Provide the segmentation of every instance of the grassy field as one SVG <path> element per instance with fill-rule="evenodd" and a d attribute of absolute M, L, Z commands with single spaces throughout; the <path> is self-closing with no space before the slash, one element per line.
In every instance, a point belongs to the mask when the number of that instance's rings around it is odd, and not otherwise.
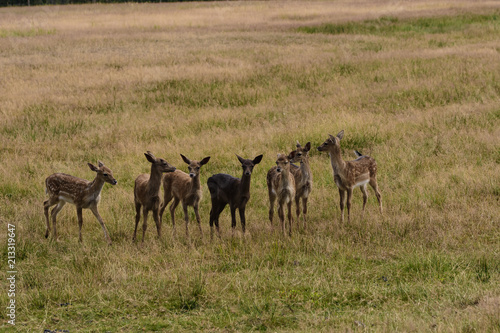
<path fill-rule="evenodd" d="M 0 8 L 0 201 L 2 277 L 7 275 L 7 223 L 16 224 L 16 327 L 18 331 L 66 330 L 70 332 L 241 331 L 500 332 L 500 4 L 495 1 L 376 1 L 260 2 L 95 5 Z M 190 208 L 190 243 L 180 231 L 173 240 L 170 217 L 164 216 L 163 237 L 159 240 L 151 217 L 144 245 L 131 242 L 134 225 L 133 185 L 135 177 L 150 170 L 144 154 L 148 149 L 183 171 L 188 171 L 179 154 L 195 159 L 212 156 L 201 173 L 204 196 L 200 206 L 204 238 L 200 237 Z M 278 153 L 292 151 L 296 140 L 313 143 L 310 158 L 315 184 L 309 201 L 308 230 L 295 228 L 292 238 L 281 236 L 276 221 L 272 227 L 267 219 L 268 203 L 265 178 Z M 108 247 L 98 223 L 89 210 L 84 211 L 83 243 L 79 243 L 76 210 L 68 204 L 58 216 L 59 241 L 44 238 L 44 178 L 57 171 L 92 180 L 94 174 L 86 165 L 101 160 L 113 171 L 119 185 L 105 185 L 99 207 L 114 244 Z M 365 216 L 361 218 L 362 192 L 355 190 L 351 223 L 340 223 L 339 199 L 328 156 L 315 150 L 327 137 L 344 129 L 344 159 L 354 159 L 353 148 L 376 158 L 385 213 L 381 216 L 371 188 Z M 221 215 L 222 240 L 209 241 L 210 202 L 206 179 L 215 172 L 241 176 L 241 168 L 234 154 L 249 158 L 265 154 L 252 176 L 252 197 L 247 208 L 247 234 L 231 237 L 229 209 Z M 12 331 L 7 314 L 8 284 L 1 283 L 0 331 Z M 177 209 L 177 223 L 182 221 L 182 209 Z"/>

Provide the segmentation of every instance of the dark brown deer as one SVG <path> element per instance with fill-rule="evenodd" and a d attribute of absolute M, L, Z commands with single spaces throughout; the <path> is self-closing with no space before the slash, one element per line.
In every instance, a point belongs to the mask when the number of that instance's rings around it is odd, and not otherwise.
<path fill-rule="evenodd" d="M 173 198 L 174 200 L 170 207 L 170 211 L 171 215 L 174 232 L 175 235 L 175 210 L 180 201 L 182 203 L 185 219 L 186 235 L 189 239 L 188 225 L 189 219 L 187 210 L 188 206 L 192 206 L 194 210 L 198 224 L 200 234 L 203 235 L 201 227 L 201 222 L 199 214 L 199 203 L 202 197 L 200 178 L 200 170 L 202 166 L 209 162 L 210 157 L 205 157 L 200 161 L 190 160 L 181 154 L 182 159 L 188 166 L 189 174 L 186 173 L 179 170 L 165 175 L 163 180 L 164 194 L 164 200 L 160 210 L 160 221 L 167 205 Z"/>
<path fill-rule="evenodd" d="M 302 198 L 303 217 L 304 229 L 307 226 L 306 221 L 308 197 L 312 189 L 312 174 L 309 162 L 309 157 L 308 155 L 312 144 L 308 141 L 303 148 L 297 140 L 297 143 L 295 153 L 291 162 L 294 163 L 300 162 L 300 167 L 296 167 L 293 163 L 290 169 L 294 177 L 296 189 L 295 197 L 297 221 L 299 223 L 300 207 L 300 202 Z"/>
<path fill-rule="evenodd" d="M 245 215 L 245 207 L 250 198 L 250 192 L 251 176 L 254 166 L 261 162 L 263 155 L 259 155 L 252 160 L 248 159 L 244 159 L 240 156 L 236 155 L 241 164 L 243 171 L 241 179 L 232 176 L 227 174 L 216 174 L 212 176 L 206 181 L 211 195 L 211 199 L 212 207 L 210 213 L 210 231 L 211 241 L 213 238 L 213 225 L 215 225 L 218 237 L 220 238 L 219 221 L 219 216 L 227 204 L 230 206 L 232 231 L 233 235 L 236 225 L 236 210 L 238 208 L 242 227 L 242 232 L 245 233 L 246 220 Z"/>
<path fill-rule="evenodd" d="M 295 152 L 292 152 L 289 156 L 282 154 L 278 154 L 278 157 L 276 161 L 276 166 L 269 170 L 267 176 L 267 182 L 270 204 L 269 215 L 269 219 L 272 225 L 274 209 L 274 204 L 277 198 L 278 202 L 278 214 L 280 221 L 283 235 L 285 235 L 284 208 L 285 204 L 288 208 L 289 235 L 292 236 L 292 224 L 293 220 L 291 211 L 292 207 L 292 203 L 295 196 L 295 181 L 290 169 L 290 160 L 293 159 Z"/>
<path fill-rule="evenodd" d="M 103 220 L 98 211 L 98 204 L 101 198 L 100 194 L 105 182 L 116 185 L 117 181 L 113 176 L 112 171 L 108 168 L 100 161 L 98 161 L 98 167 L 90 163 L 88 165 L 92 171 L 96 172 L 96 176 L 94 180 L 90 181 L 61 173 L 55 173 L 46 178 L 45 182 L 46 186 L 46 192 L 50 198 L 44 202 L 44 213 L 46 218 L 47 228 L 45 235 L 46 239 L 50 233 L 49 210 L 50 206 L 58 205 L 52 209 L 51 214 L 53 226 L 53 238 L 57 239 L 56 217 L 66 203 L 70 203 L 76 205 L 79 228 L 79 241 L 82 242 L 82 227 L 83 223 L 82 210 L 87 208 L 91 210 L 99 222 L 103 230 L 105 238 L 110 246 L 112 242 Z"/>
<path fill-rule="evenodd" d="M 379 205 L 380 213 L 383 214 L 381 196 L 379 191 L 376 177 L 377 171 L 377 162 L 371 157 L 362 155 L 356 151 L 357 159 L 352 161 L 343 161 L 341 154 L 340 142 L 344 135 L 343 129 L 336 136 L 330 135 L 328 139 L 323 144 L 317 148 L 320 151 L 327 151 L 330 156 L 331 164 L 333 171 L 334 180 L 339 189 L 341 217 L 341 221 L 344 222 L 344 204 L 345 192 L 347 192 L 347 200 L 348 222 L 350 221 L 350 213 L 352 193 L 354 188 L 359 186 L 363 194 L 363 214 L 368 196 L 366 189 L 366 184 L 369 184 L 374 189 Z"/>
<path fill-rule="evenodd" d="M 142 242 L 144 242 L 146 230 L 149 210 L 153 212 L 153 218 L 156 224 L 159 239 L 161 236 L 161 219 L 159 218 L 160 194 L 160 188 L 163 173 L 175 172 L 176 168 L 172 166 L 165 160 L 161 158 L 156 158 L 149 150 L 145 155 L 147 159 L 151 164 L 151 170 L 150 174 L 142 174 L 137 177 L 135 181 L 134 192 L 134 200 L 136 212 L 135 221 L 135 227 L 132 240 L 135 241 L 137 230 L 141 215 L 141 208 L 142 206 L 143 224 Z"/>

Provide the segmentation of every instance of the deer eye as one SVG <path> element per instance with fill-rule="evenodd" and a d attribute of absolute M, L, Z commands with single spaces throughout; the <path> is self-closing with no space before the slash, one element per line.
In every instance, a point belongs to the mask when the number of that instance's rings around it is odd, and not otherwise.
<path fill-rule="evenodd" d="M 105 177 L 108 177 L 108 174 L 107 173 L 103 173 L 104 178 Z"/>

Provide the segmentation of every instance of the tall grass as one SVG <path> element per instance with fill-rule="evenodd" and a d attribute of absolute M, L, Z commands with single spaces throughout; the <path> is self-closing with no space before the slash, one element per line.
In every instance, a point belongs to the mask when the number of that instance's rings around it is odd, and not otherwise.
<path fill-rule="evenodd" d="M 375 1 L 367 3 L 313 2 L 245 2 L 95 5 L 0 9 L 1 84 L 0 111 L 0 220 L 17 225 L 17 325 L 18 331 L 64 330 L 77 331 L 429 331 L 449 332 L 498 331 L 500 327 L 499 203 L 500 189 L 499 109 L 500 85 L 498 6 L 495 2 L 414 1 L 410 4 Z M 241 177 L 241 168 L 234 154 L 249 158 L 264 154 L 264 160 L 254 168 L 245 237 L 239 230 L 231 238 L 229 210 L 221 214 L 222 240 L 201 239 L 192 223 L 191 243 L 180 233 L 173 239 L 169 214 L 164 214 L 163 239 L 156 239 L 152 220 L 144 245 L 131 243 L 134 224 L 133 189 L 135 177 L 151 167 L 142 154 L 148 150 L 184 171 L 188 171 L 179 154 L 195 159 L 212 156 L 201 172 L 204 196 L 199 209 L 205 235 L 209 234 L 208 217 L 211 205 L 205 182 L 210 175 L 221 172 Z M 315 184 L 310 198 L 307 231 L 294 225 L 293 238 L 279 236 L 279 227 L 269 223 L 266 174 L 278 154 L 293 150 L 296 140 L 312 143 L 310 159 Z M 102 161 L 113 170 L 119 184 L 103 188 L 100 210 L 114 244 L 106 246 L 101 229 L 92 214 L 84 210 L 83 242 L 78 244 L 76 210 L 68 204 L 58 216 L 59 241 L 44 238 L 44 178 L 57 171 L 88 179 L 94 176 L 85 163 Z M 361 216 L 362 194 L 355 190 L 351 223 L 340 224 L 339 198 L 328 157 L 315 149 L 327 136 L 345 130 L 342 146 L 345 160 L 354 159 L 354 148 L 376 158 L 385 213 L 381 216 L 371 194 L 363 220 Z M 0 311 L 3 332 L 11 330 L 4 311 Z M 7 301 L 6 292 L 0 292 L 1 305 Z M 6 244 L 6 232 L 0 232 L 0 241 Z M 3 250 L 0 260 L 6 262 L 7 253 Z"/>

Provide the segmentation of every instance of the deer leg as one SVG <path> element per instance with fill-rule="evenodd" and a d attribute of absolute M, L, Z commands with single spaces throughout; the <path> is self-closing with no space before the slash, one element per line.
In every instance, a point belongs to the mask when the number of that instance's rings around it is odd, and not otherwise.
<path fill-rule="evenodd" d="M 135 204 L 136 213 L 135 220 L 135 227 L 133 235 L 132 241 L 135 241 L 136 240 L 136 236 L 137 230 L 141 215 L 141 204 L 137 202 Z"/>
<path fill-rule="evenodd" d="M 292 234 L 292 225 L 293 221 L 292 212 L 292 200 L 290 200 L 287 204 L 288 212 L 289 230 L 289 235 L 291 238 Z"/>
<path fill-rule="evenodd" d="M 172 198 L 171 194 L 166 191 L 165 192 L 164 199 L 160 207 L 159 216 L 160 221 L 162 221 L 162 217 L 165 209 L 166 209 L 167 205 L 171 200 Z"/>
<path fill-rule="evenodd" d="M 56 199 L 54 196 L 43 202 L 44 208 L 44 213 L 46 220 L 47 229 L 46 230 L 45 237 L 46 239 L 49 235 L 51 227 L 50 228 L 49 211 L 50 207 L 58 203 L 57 197 Z"/>
<path fill-rule="evenodd" d="M 184 213 L 185 225 L 186 232 L 186 236 L 189 240 L 188 222 L 189 222 L 188 210 L 188 206 L 187 204 L 183 202 L 182 204 Z"/>
<path fill-rule="evenodd" d="M 83 224 L 82 209 L 81 207 L 77 207 L 77 215 L 79 227 L 79 242 L 82 242 L 82 228 Z"/>
<path fill-rule="evenodd" d="M 273 223 L 274 208 L 275 204 L 276 196 L 270 189 L 269 194 L 269 200 L 270 204 L 269 213 L 269 219 L 272 226 Z"/>
<path fill-rule="evenodd" d="M 179 199 L 175 198 L 174 197 L 174 202 L 171 204 L 169 209 L 170 209 L 171 216 L 173 228 L 173 233 L 175 236 L 175 210 L 179 203 L 180 202 Z M 166 205 L 166 201 L 164 204 Z"/>
<path fill-rule="evenodd" d="M 306 219 L 307 209 L 307 205 L 308 199 L 307 197 L 303 197 L 302 199 L 303 203 L 303 217 L 304 229 L 308 228 L 307 227 Z"/>
<path fill-rule="evenodd" d="M 300 196 L 296 196 L 295 199 L 296 206 L 296 210 L 297 222 L 299 223 L 300 219 L 299 221 L 300 211 Z"/>
<path fill-rule="evenodd" d="M 343 224 L 344 220 L 344 205 L 345 191 L 341 189 L 339 189 L 340 203 L 341 217 L 341 221 Z"/>
<path fill-rule="evenodd" d="M 232 236 L 234 236 L 235 229 L 236 225 L 236 219 L 235 215 L 236 213 L 236 207 L 232 206 L 230 206 L 231 216 L 231 222 L 232 232 Z"/>
<path fill-rule="evenodd" d="M 350 211 L 351 207 L 352 193 L 353 193 L 352 188 L 348 188 L 347 191 L 347 203 L 346 205 L 347 207 L 348 223 L 350 222 Z"/>
<path fill-rule="evenodd" d="M 143 231 L 142 236 L 142 243 L 144 242 L 146 230 L 147 230 L 147 222 L 149 210 L 145 207 L 147 206 L 143 206 L 143 223 L 142 227 Z"/>
<path fill-rule="evenodd" d="M 377 201 L 378 199 L 380 213 L 383 214 L 382 203 L 381 194 L 379 190 L 378 185 L 376 178 L 371 178 L 369 182 L 370 186 L 374 189 L 376 195 Z"/>
<path fill-rule="evenodd" d="M 98 211 L 97 204 L 94 204 L 89 207 L 92 212 L 99 222 L 103 230 L 105 239 L 107 240 L 108 244 L 109 245 L 113 244 L 112 243 L 108 232 L 103 220 Z"/>
<path fill-rule="evenodd" d="M 242 231 L 244 235 L 246 231 L 246 225 L 245 210 L 245 206 L 239 208 L 239 213 L 242 227 Z"/>
<path fill-rule="evenodd" d="M 362 217 L 364 217 L 364 213 L 367 200 L 368 196 L 366 185 L 367 184 L 360 186 L 360 189 L 363 195 L 363 204 L 362 213 Z"/>
<path fill-rule="evenodd" d="M 203 238 L 203 232 L 201 226 L 201 217 L 200 219 L 198 204 L 196 204 L 193 206 L 199 229 L 201 238 Z"/>
<path fill-rule="evenodd" d="M 209 222 L 210 226 L 210 239 L 212 242 L 213 238 L 213 227 L 215 218 L 214 217 L 214 204 L 212 201 L 212 207 L 210 211 L 210 218 Z"/>
<path fill-rule="evenodd" d="M 153 218 L 155 222 L 157 229 L 158 238 L 161 238 L 161 221 L 159 218 L 159 205 L 156 206 L 158 207 L 153 208 Z"/>
<path fill-rule="evenodd" d="M 285 236 L 285 230 L 284 213 L 284 209 L 281 203 L 278 203 L 278 214 L 280 221 L 282 232 L 283 236 Z"/>
<path fill-rule="evenodd" d="M 63 201 L 59 201 L 56 207 L 52 209 L 51 214 L 53 226 L 53 235 L 54 239 L 57 239 L 58 235 L 57 237 L 56 218 L 57 214 L 59 213 L 65 204 L 67 202 Z"/>

